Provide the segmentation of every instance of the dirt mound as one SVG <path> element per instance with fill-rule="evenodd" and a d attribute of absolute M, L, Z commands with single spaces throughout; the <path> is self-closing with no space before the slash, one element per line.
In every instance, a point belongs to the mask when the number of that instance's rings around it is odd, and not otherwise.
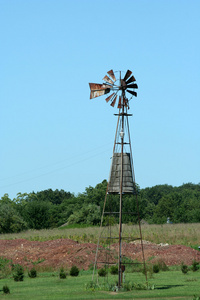
<path fill-rule="evenodd" d="M 96 244 L 88 243 L 81 243 L 68 239 L 60 239 L 42 242 L 23 240 L 25 239 L 17 239 L 15 240 L 0 240 L 0 257 L 12 259 L 13 263 L 18 263 L 29 268 L 35 265 L 47 267 L 49 266 L 56 269 L 62 266 L 65 266 L 69 268 L 73 265 L 77 265 L 81 269 L 87 269 L 94 263 L 96 251 Z M 168 265 L 175 265 L 180 264 L 183 262 L 188 265 L 192 264 L 192 260 L 200 261 L 200 252 L 186 246 L 162 244 L 158 245 L 146 242 L 144 245 L 144 252 L 146 261 L 154 262 L 161 259 Z M 128 243 L 123 243 L 122 250 L 123 255 L 132 259 L 137 259 L 138 261 L 142 261 L 142 253 L 140 244 Z M 118 244 L 113 244 L 111 247 L 110 259 L 114 261 L 118 250 Z M 100 258 L 97 260 L 106 261 L 105 252 L 99 251 Z"/>
<path fill-rule="evenodd" d="M 159 244 L 159 245 L 151 243 L 144 243 L 143 248 L 144 246 L 144 251 L 145 261 L 148 262 L 154 263 L 159 260 L 163 260 L 168 266 L 173 265 L 179 265 L 183 262 L 188 265 L 191 265 L 193 260 L 199 261 L 200 263 L 200 252 L 196 250 L 186 246 L 181 245 L 177 245 Z M 132 244 L 128 243 L 130 244 L 123 244 L 122 249 L 122 253 L 126 256 L 132 259 L 137 259 L 138 261 L 142 261 L 142 256 L 141 245 L 139 244 Z M 118 245 L 116 245 L 117 249 Z"/>

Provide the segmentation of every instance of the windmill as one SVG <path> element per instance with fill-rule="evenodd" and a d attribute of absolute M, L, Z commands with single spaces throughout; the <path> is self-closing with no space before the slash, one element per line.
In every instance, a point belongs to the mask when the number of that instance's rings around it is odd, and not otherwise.
<path fill-rule="evenodd" d="M 128 118 L 132 114 L 128 114 L 129 107 L 129 103 L 133 96 L 137 98 L 137 91 L 138 87 L 135 78 L 130 70 L 127 70 L 123 79 L 119 70 L 119 77 L 117 80 L 113 70 L 109 70 L 103 79 L 104 83 L 101 84 L 97 83 L 89 83 L 90 89 L 90 99 L 105 95 L 106 95 L 105 101 L 113 107 L 117 106 L 119 113 L 114 115 L 118 117 L 114 143 L 113 152 L 109 178 L 106 192 L 104 206 L 101 221 L 101 227 L 102 229 L 105 216 L 109 215 L 118 215 L 119 235 L 116 237 L 111 235 L 111 231 L 109 228 L 110 236 L 103 236 L 101 230 L 98 242 L 94 266 L 93 279 L 96 266 L 101 263 L 105 265 L 111 265 L 116 263 L 111 256 L 109 251 L 106 253 L 105 260 L 99 261 L 98 258 L 98 253 L 100 250 L 100 239 L 107 239 L 109 242 L 109 246 L 114 239 L 118 239 L 118 288 L 121 288 L 125 266 L 122 260 L 122 242 L 123 238 L 122 233 L 122 216 L 130 213 L 123 211 L 123 195 L 127 194 L 131 194 L 135 195 L 137 204 L 137 212 L 134 212 L 138 215 L 139 231 L 139 237 L 133 238 L 140 240 L 142 249 L 144 269 L 146 274 L 146 269 L 144 257 L 144 253 L 139 213 L 137 197 L 137 187 L 135 181 L 131 144 L 129 125 Z M 110 195 L 119 195 L 119 210 L 116 212 L 106 208 L 107 197 Z"/>

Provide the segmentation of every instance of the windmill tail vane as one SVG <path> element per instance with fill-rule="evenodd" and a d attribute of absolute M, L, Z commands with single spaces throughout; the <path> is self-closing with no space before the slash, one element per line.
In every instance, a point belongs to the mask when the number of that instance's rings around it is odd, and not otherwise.
<path fill-rule="evenodd" d="M 105 95 L 106 94 L 110 94 L 105 100 L 110 103 L 110 104 L 113 108 L 117 102 L 117 108 L 121 109 L 123 105 L 129 108 L 128 104 L 128 100 L 126 97 L 126 92 L 132 95 L 133 96 L 137 97 L 137 92 L 134 90 L 138 89 L 138 85 L 135 83 L 136 79 L 135 78 L 130 70 L 127 70 L 123 79 L 121 79 L 121 71 L 120 74 L 120 78 L 117 80 L 113 71 L 114 70 L 111 70 L 106 73 L 109 75 L 105 75 L 103 79 L 102 79 L 105 83 L 100 84 L 98 83 L 89 83 L 90 89 L 90 99 Z M 121 92 L 121 95 L 118 95 L 119 92 Z M 117 82 L 118 84 L 115 83 Z"/>

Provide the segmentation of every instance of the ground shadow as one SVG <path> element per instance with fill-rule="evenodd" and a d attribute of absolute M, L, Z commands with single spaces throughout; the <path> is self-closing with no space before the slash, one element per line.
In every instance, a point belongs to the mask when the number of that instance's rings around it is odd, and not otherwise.
<path fill-rule="evenodd" d="M 168 285 L 164 286 L 156 286 L 155 289 L 160 289 L 158 290 L 166 289 L 170 289 L 171 288 L 185 286 L 183 285 Z"/>

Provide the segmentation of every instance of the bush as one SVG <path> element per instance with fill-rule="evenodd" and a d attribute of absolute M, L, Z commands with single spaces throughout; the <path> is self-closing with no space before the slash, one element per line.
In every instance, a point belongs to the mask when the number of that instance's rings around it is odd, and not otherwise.
<path fill-rule="evenodd" d="M 193 272 L 197 271 L 199 268 L 199 263 L 195 260 L 193 260 L 192 267 L 191 268 Z"/>
<path fill-rule="evenodd" d="M 28 276 L 31 278 L 36 278 L 37 276 L 37 272 L 35 268 L 33 268 L 28 272 Z"/>
<path fill-rule="evenodd" d="M 93 291 L 95 291 L 97 289 L 98 291 L 99 287 L 96 283 L 95 284 L 92 280 L 90 283 L 89 281 L 86 285 L 86 290 Z"/>
<path fill-rule="evenodd" d="M 10 294 L 10 290 L 8 286 L 6 285 L 4 285 L 3 288 L 3 293 L 6 294 Z"/>
<path fill-rule="evenodd" d="M 73 276 L 78 276 L 79 274 L 79 270 L 76 266 L 72 266 L 70 270 L 70 275 Z"/>
<path fill-rule="evenodd" d="M 181 265 L 181 270 L 183 274 L 187 274 L 188 270 L 189 272 L 188 266 L 183 263 Z"/>
<path fill-rule="evenodd" d="M 133 284 L 130 282 L 125 282 L 122 287 L 122 290 L 125 291 L 131 291 L 133 288 Z"/>
<path fill-rule="evenodd" d="M 60 279 L 66 279 L 67 276 L 66 271 L 65 273 L 63 266 L 60 270 L 60 271 L 59 275 Z"/>
<path fill-rule="evenodd" d="M 13 273 L 13 277 L 15 281 L 23 281 L 24 277 L 24 270 L 22 266 L 18 264 L 17 265 L 13 265 L 13 271 L 14 271 Z"/>
<path fill-rule="evenodd" d="M 107 270 L 104 268 L 102 268 L 98 270 L 98 275 L 101 277 L 105 277 L 107 274 Z"/>
<path fill-rule="evenodd" d="M 160 271 L 159 266 L 158 264 L 154 264 L 153 267 L 153 273 L 158 273 Z"/>
<path fill-rule="evenodd" d="M 118 274 L 118 266 L 116 265 L 112 266 L 111 265 L 110 272 L 113 276 L 114 275 Z"/>

